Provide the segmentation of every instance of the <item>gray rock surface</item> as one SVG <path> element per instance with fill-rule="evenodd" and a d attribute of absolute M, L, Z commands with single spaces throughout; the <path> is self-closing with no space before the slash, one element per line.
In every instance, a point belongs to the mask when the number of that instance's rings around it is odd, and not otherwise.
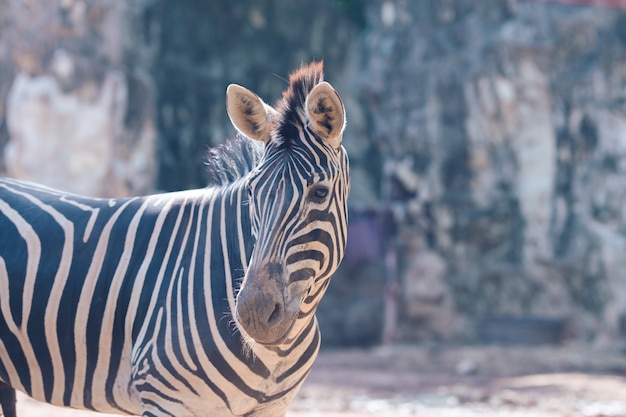
<path fill-rule="evenodd" d="M 0 0 L 0 144 L 5 172 L 81 192 L 122 195 L 203 186 L 202 163 L 206 148 L 234 134 L 224 111 L 224 90 L 231 81 L 247 86 L 272 103 L 284 86 L 283 78 L 303 61 L 325 58 L 327 77 L 343 96 L 349 119 L 344 143 L 352 157 L 352 205 L 393 216 L 395 227 L 384 219 L 378 258 L 346 265 L 338 272 L 319 311 L 325 340 L 340 344 L 379 342 L 385 323 L 395 323 L 391 333 L 396 340 L 477 340 L 483 318 L 525 316 L 566 320 L 566 337 L 599 343 L 620 344 L 626 333 L 626 12 L 620 9 L 535 1 L 502 0 L 384 1 L 354 0 L 308 2 L 275 0 L 228 3 L 144 1 L 140 2 L 58 1 L 39 3 Z M 352 253 L 367 253 L 371 248 L 356 245 Z"/>
<path fill-rule="evenodd" d="M 625 275 L 625 216 L 626 66 L 626 13 L 617 9 L 516 1 L 455 1 L 431 2 L 389 1 L 367 7 L 370 24 L 374 27 L 364 42 L 362 101 L 371 134 L 385 160 L 390 159 L 396 165 L 394 177 L 404 191 L 394 199 L 404 203 L 403 235 L 398 238 L 406 266 L 402 271 L 405 335 L 421 334 L 420 338 L 447 337 L 474 337 L 476 327 L 483 317 L 507 315 L 558 317 L 569 320 L 569 336 L 587 340 L 620 342 L 626 332 Z M 425 286 L 452 299 L 456 318 L 446 325 L 436 325 L 446 307 L 435 309 L 429 318 L 415 305 L 424 305 L 423 292 L 413 290 Z M 412 234 L 426 235 L 426 245 L 414 250 Z M 417 177 L 416 184 L 408 184 L 404 177 Z M 431 271 L 442 271 L 436 281 Z M 410 166 L 410 175 L 400 172 Z"/>
<path fill-rule="evenodd" d="M 156 133 L 153 112 L 153 83 L 147 72 L 145 55 L 150 54 L 146 44 L 136 43 L 133 26 L 138 16 L 138 9 L 125 2 L 79 1 L 22 2 L 6 0 L 0 3 L 0 72 L 0 91 L 3 95 L 0 117 L 3 122 L 0 131 L 4 144 L 2 165 L 9 176 L 38 182 L 77 193 L 94 196 L 126 196 L 146 193 L 154 189 Z"/>

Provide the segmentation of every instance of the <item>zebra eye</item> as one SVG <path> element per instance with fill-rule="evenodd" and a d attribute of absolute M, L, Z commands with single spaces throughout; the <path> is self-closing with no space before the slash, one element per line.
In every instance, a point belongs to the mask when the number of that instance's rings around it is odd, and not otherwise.
<path fill-rule="evenodd" d="M 321 186 L 317 186 L 310 191 L 309 197 L 312 201 L 316 203 L 320 203 L 324 201 L 328 197 L 329 193 L 329 189 L 326 187 Z"/>

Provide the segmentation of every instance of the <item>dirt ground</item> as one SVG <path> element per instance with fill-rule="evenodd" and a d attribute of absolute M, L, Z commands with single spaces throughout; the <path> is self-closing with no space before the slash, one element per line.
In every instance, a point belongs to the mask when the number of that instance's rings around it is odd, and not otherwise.
<path fill-rule="evenodd" d="M 560 347 L 499 347 L 401 346 L 376 348 L 371 350 L 323 351 L 296 401 L 292 405 L 287 417 L 333 417 L 388 416 L 461 417 L 488 416 L 503 417 L 626 417 L 626 353 L 571 345 Z M 18 401 L 20 417 L 94 417 L 105 415 L 46 406 L 21 395 Z"/>

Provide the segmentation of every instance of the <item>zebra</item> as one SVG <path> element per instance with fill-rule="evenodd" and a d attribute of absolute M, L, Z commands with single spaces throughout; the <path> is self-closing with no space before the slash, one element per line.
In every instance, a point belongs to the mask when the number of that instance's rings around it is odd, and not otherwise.
<path fill-rule="evenodd" d="M 231 83 L 226 94 L 227 111 L 239 137 L 211 151 L 207 162 L 212 183 L 208 188 L 121 199 L 98 199 L 69 194 L 35 184 L 9 179 L 0 180 L 0 401 L 6 417 L 15 417 L 15 389 L 51 404 L 111 413 L 147 416 L 282 416 L 305 380 L 319 351 L 321 338 L 314 312 L 344 254 L 347 235 L 347 199 L 350 187 L 348 158 L 341 142 L 346 121 L 344 105 L 336 91 L 323 78 L 323 62 L 312 62 L 291 73 L 287 88 L 273 107 L 245 88 Z"/>

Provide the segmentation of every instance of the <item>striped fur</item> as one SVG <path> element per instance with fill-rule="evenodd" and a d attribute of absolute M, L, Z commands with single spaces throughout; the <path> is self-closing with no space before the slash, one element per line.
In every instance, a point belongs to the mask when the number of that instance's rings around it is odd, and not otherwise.
<path fill-rule="evenodd" d="M 126 199 L 96 199 L 72 195 L 33 184 L 8 179 L 0 180 L 0 388 L 7 385 L 48 403 L 105 412 L 151 416 L 282 416 L 311 368 L 321 342 L 314 311 L 343 255 L 346 236 L 346 203 L 349 185 L 347 157 L 342 147 L 331 146 L 312 129 L 303 106 L 312 89 L 322 82 L 322 64 L 314 64 L 293 74 L 290 86 L 279 103 L 260 159 L 248 145 L 213 154 L 214 181 L 221 184 L 204 189 Z M 273 319 L 279 316 L 289 323 L 273 326 L 281 332 L 275 340 L 259 331 L 246 317 L 260 315 L 269 308 Z M 266 308 L 263 297 L 249 296 L 272 287 L 280 300 Z"/>

